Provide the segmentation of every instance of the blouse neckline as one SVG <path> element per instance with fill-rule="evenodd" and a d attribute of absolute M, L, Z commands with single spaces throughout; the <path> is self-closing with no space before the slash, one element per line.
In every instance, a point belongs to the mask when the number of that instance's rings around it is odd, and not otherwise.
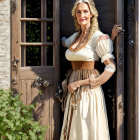
<path fill-rule="evenodd" d="M 77 33 L 76 35 L 73 42 L 71 44 L 68 49 L 73 52 L 76 52 L 86 47 L 87 44 L 91 41 L 92 37 L 87 41 L 87 39 L 80 47 L 76 48 L 73 49 L 72 46 L 75 42 L 76 41 L 75 38 L 77 37 Z M 96 31 L 92 34 L 96 34 L 94 33 L 100 30 L 98 30 Z"/>
<path fill-rule="evenodd" d="M 75 36 L 74 41 L 71 43 L 71 45 L 69 46 L 69 50 L 73 52 L 76 52 L 82 49 L 82 48 L 84 48 L 87 44 L 89 41 L 87 42 L 87 40 L 83 44 L 78 47 L 75 48 L 72 48 L 73 44 L 77 41 L 75 39 L 77 36 Z M 77 45 L 78 46 L 78 45 Z"/>

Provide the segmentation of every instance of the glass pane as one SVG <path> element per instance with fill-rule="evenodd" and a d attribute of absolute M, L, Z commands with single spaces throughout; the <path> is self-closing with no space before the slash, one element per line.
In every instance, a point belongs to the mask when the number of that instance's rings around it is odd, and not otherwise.
<path fill-rule="evenodd" d="M 26 1 L 25 0 L 21 0 L 21 17 L 24 18 L 26 17 L 26 13 L 25 15 L 26 9 L 24 8 L 27 8 L 23 5 L 26 5 Z"/>
<path fill-rule="evenodd" d="M 41 18 L 41 0 L 26 0 L 26 17 L 29 18 Z"/>
<path fill-rule="evenodd" d="M 21 42 L 26 42 L 26 22 L 21 22 Z"/>
<path fill-rule="evenodd" d="M 48 66 L 53 66 L 53 46 L 47 46 L 46 49 L 46 61 Z"/>
<path fill-rule="evenodd" d="M 41 42 L 41 23 L 39 22 L 28 21 L 27 23 L 26 21 L 26 42 Z"/>
<path fill-rule="evenodd" d="M 46 5 L 47 8 L 47 18 L 53 18 L 53 0 L 47 0 L 47 4 L 46 2 L 47 6 Z"/>
<path fill-rule="evenodd" d="M 21 67 L 22 67 L 26 66 L 25 61 L 26 63 L 26 58 L 25 60 L 26 56 L 25 58 L 26 52 L 26 46 L 22 46 L 21 49 Z"/>
<path fill-rule="evenodd" d="M 47 42 L 53 42 L 53 22 L 47 22 L 47 26 L 46 24 L 47 28 L 47 40 L 46 38 Z"/>
<path fill-rule="evenodd" d="M 26 66 L 41 66 L 41 47 L 39 46 L 26 46 Z"/>

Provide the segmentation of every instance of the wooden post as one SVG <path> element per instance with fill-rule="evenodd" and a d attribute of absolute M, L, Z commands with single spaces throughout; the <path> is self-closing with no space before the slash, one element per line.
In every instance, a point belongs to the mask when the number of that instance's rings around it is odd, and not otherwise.
<path fill-rule="evenodd" d="M 116 79 L 117 77 L 116 84 L 116 104 L 117 109 L 116 113 L 117 117 L 115 118 L 117 118 L 116 122 L 117 124 L 116 126 L 117 140 L 124 140 L 124 37 L 121 35 L 117 38 L 116 43 L 116 50 L 117 66 L 117 72 Z M 116 0 L 116 24 L 121 24 L 122 28 L 124 28 L 124 1 L 122 0 Z"/>

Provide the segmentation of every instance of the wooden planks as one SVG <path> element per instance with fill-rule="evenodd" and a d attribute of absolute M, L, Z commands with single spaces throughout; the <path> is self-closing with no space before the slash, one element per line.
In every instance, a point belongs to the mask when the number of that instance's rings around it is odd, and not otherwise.
<path fill-rule="evenodd" d="M 32 67 L 22 67 L 20 70 L 20 79 L 25 80 L 26 79 L 27 80 L 32 79 L 33 80 L 39 76 L 47 79 L 53 79 L 54 77 L 54 72 L 55 72 L 53 67 L 51 66 L 34 66 Z"/>
<path fill-rule="evenodd" d="M 27 90 L 26 95 L 26 105 L 27 105 L 31 104 L 32 100 L 32 83 L 34 83 L 30 80 L 27 80 L 26 83 L 27 84 L 26 87 Z"/>
<path fill-rule="evenodd" d="M 28 105 L 32 103 L 36 103 L 37 102 L 36 108 L 34 111 L 34 116 L 35 120 L 40 122 L 40 124 L 44 126 L 48 126 L 51 128 L 48 128 L 45 135 L 45 139 L 48 140 L 56 139 L 59 137 L 60 133 L 59 124 L 60 126 L 60 121 L 59 114 L 60 112 L 57 99 L 56 98 L 53 93 L 54 93 L 53 85 L 47 88 L 40 94 L 38 89 L 37 88 L 32 86 L 34 80 L 22 80 L 20 81 L 21 87 L 21 93 L 23 93 L 23 96 L 22 94 L 21 99 L 25 105 Z"/>
<path fill-rule="evenodd" d="M 22 103 L 26 105 L 27 99 L 27 95 L 25 94 L 27 94 L 26 81 L 25 80 L 21 80 L 20 85 L 21 83 L 21 94 L 22 92 L 21 100 L 24 102 Z"/>
<path fill-rule="evenodd" d="M 35 87 L 33 86 L 34 80 L 21 80 L 20 83 L 21 88 L 21 92 L 23 95 L 22 94 L 21 99 L 25 105 L 28 105 L 32 103 L 34 99 L 38 94 L 39 90 Z"/>

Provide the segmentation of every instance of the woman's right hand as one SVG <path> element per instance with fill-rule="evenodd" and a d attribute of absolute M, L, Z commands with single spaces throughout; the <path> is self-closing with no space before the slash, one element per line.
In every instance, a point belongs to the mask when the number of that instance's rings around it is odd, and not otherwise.
<path fill-rule="evenodd" d="M 78 81 L 71 83 L 68 85 L 68 89 L 70 93 L 73 93 L 79 86 L 80 88 L 80 86 Z"/>
<path fill-rule="evenodd" d="M 62 44 L 65 48 L 66 46 L 65 42 L 67 38 L 65 37 L 63 37 L 61 38 Z"/>

